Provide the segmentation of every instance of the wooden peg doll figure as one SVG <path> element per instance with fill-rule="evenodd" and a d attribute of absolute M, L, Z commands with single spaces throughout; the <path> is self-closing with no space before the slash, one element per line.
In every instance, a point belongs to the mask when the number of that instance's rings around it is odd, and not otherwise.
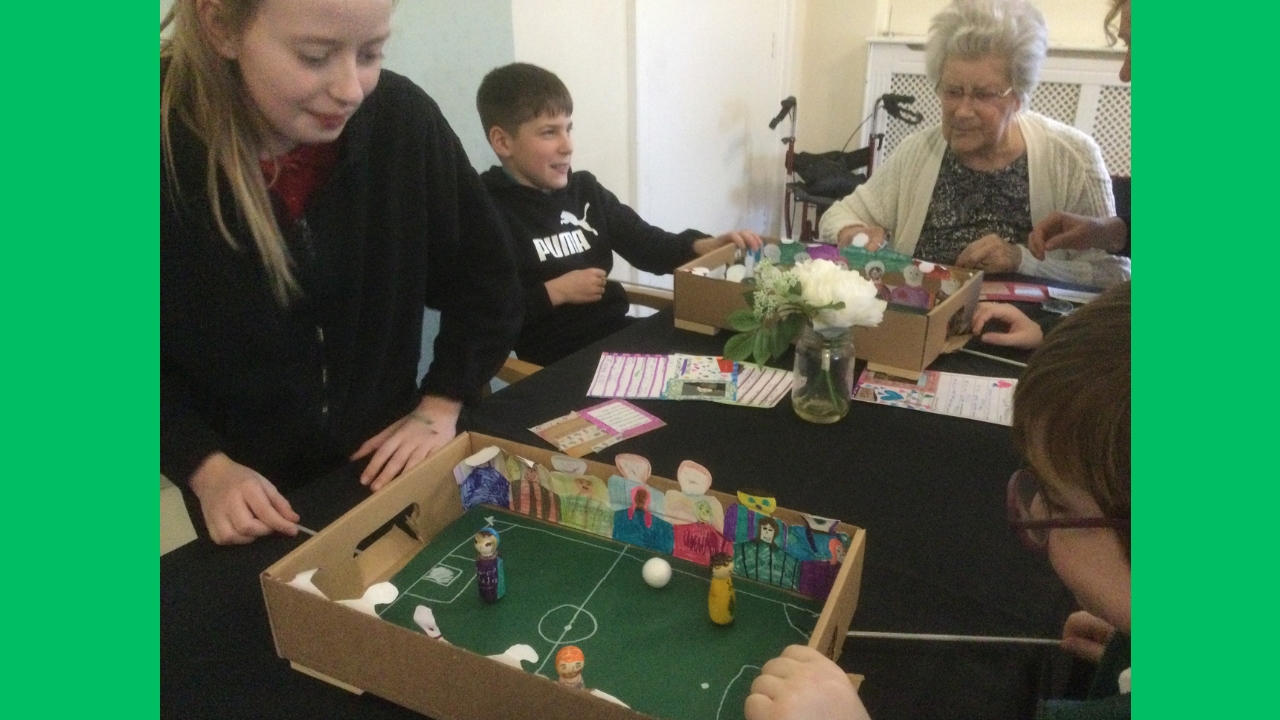
<path fill-rule="evenodd" d="M 502 562 L 499 552 L 499 536 L 497 531 L 491 527 L 486 527 L 474 535 L 474 543 L 477 555 L 476 562 L 478 587 L 482 600 L 488 603 L 495 603 L 505 595 L 505 580 Z"/>
<path fill-rule="evenodd" d="M 733 559 L 730 555 L 723 553 L 717 553 L 711 557 L 710 566 L 712 575 L 708 599 L 708 609 L 711 620 L 719 625 L 728 625 L 734 622 L 735 593 L 732 582 Z"/>
<path fill-rule="evenodd" d="M 568 645 L 560 649 L 556 654 L 555 663 L 556 670 L 559 676 L 559 682 L 563 685 L 577 689 L 585 690 L 585 683 L 581 674 L 585 663 L 584 653 L 576 646 Z"/>

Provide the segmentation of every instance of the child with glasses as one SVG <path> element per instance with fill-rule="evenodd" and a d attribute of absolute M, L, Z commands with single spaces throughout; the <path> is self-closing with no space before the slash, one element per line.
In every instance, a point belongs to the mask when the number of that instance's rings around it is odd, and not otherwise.
<path fill-rule="evenodd" d="M 1045 551 L 1056 572 L 1084 609 L 1070 616 L 1064 628 L 1063 648 L 1100 663 L 1086 701 L 1043 701 L 1036 716 L 1043 719 L 1130 717 L 1129 654 L 1131 568 L 1130 507 L 1130 284 L 1124 282 L 1065 319 L 1046 336 L 1019 382 L 1014 399 L 1013 440 L 1030 467 L 1013 474 L 1008 487 L 1009 522 L 1029 547 Z M 793 645 L 763 667 L 744 706 L 747 720 L 868 718 L 867 712 L 840 667 L 817 651 Z"/>

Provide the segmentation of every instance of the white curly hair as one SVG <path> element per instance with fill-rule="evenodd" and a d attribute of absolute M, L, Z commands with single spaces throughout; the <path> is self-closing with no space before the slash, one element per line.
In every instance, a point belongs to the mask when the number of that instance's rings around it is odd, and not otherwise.
<path fill-rule="evenodd" d="M 954 56 L 970 59 L 994 55 L 1006 58 L 1011 85 L 1025 107 L 1038 82 L 1041 64 L 1047 51 L 1047 26 L 1041 12 L 1025 0 L 955 0 L 932 18 L 925 51 L 927 77 L 934 86 L 938 85 L 946 58 Z"/>

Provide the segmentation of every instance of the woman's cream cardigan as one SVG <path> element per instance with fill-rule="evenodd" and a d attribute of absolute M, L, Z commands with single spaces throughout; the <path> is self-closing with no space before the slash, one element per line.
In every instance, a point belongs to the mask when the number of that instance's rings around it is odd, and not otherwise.
<path fill-rule="evenodd" d="M 908 255 L 913 254 L 925 220 L 947 144 L 938 125 L 908 136 L 868 181 L 826 211 L 820 223 L 820 237 L 824 242 L 835 243 L 840 230 L 851 225 L 881 226 L 891 234 L 893 250 Z M 1031 219 L 1035 224 L 1057 210 L 1088 216 L 1105 217 L 1115 214 L 1110 178 L 1098 147 L 1090 137 L 1076 129 L 1032 112 L 1022 111 L 1016 117 L 1027 147 Z M 1022 260 L 1016 272 L 1099 287 L 1107 287 L 1130 278 L 1130 260 L 1098 249 L 1050 251 L 1044 261 L 1037 260 L 1025 246 L 1026 238 L 1010 238 L 1020 245 Z"/>

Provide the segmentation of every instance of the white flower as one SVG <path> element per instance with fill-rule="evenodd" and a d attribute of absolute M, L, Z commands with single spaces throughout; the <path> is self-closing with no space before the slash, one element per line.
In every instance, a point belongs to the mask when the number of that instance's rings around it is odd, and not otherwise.
<path fill-rule="evenodd" d="M 840 309 L 821 311 L 813 321 L 815 330 L 831 328 L 847 328 L 855 326 L 878 326 L 882 320 L 887 303 L 877 298 L 877 289 L 873 283 L 852 270 L 845 269 L 828 260 L 810 260 L 796 265 L 793 271 L 800 283 L 802 299 L 811 305 L 820 306 L 843 301 L 844 307 Z"/>

